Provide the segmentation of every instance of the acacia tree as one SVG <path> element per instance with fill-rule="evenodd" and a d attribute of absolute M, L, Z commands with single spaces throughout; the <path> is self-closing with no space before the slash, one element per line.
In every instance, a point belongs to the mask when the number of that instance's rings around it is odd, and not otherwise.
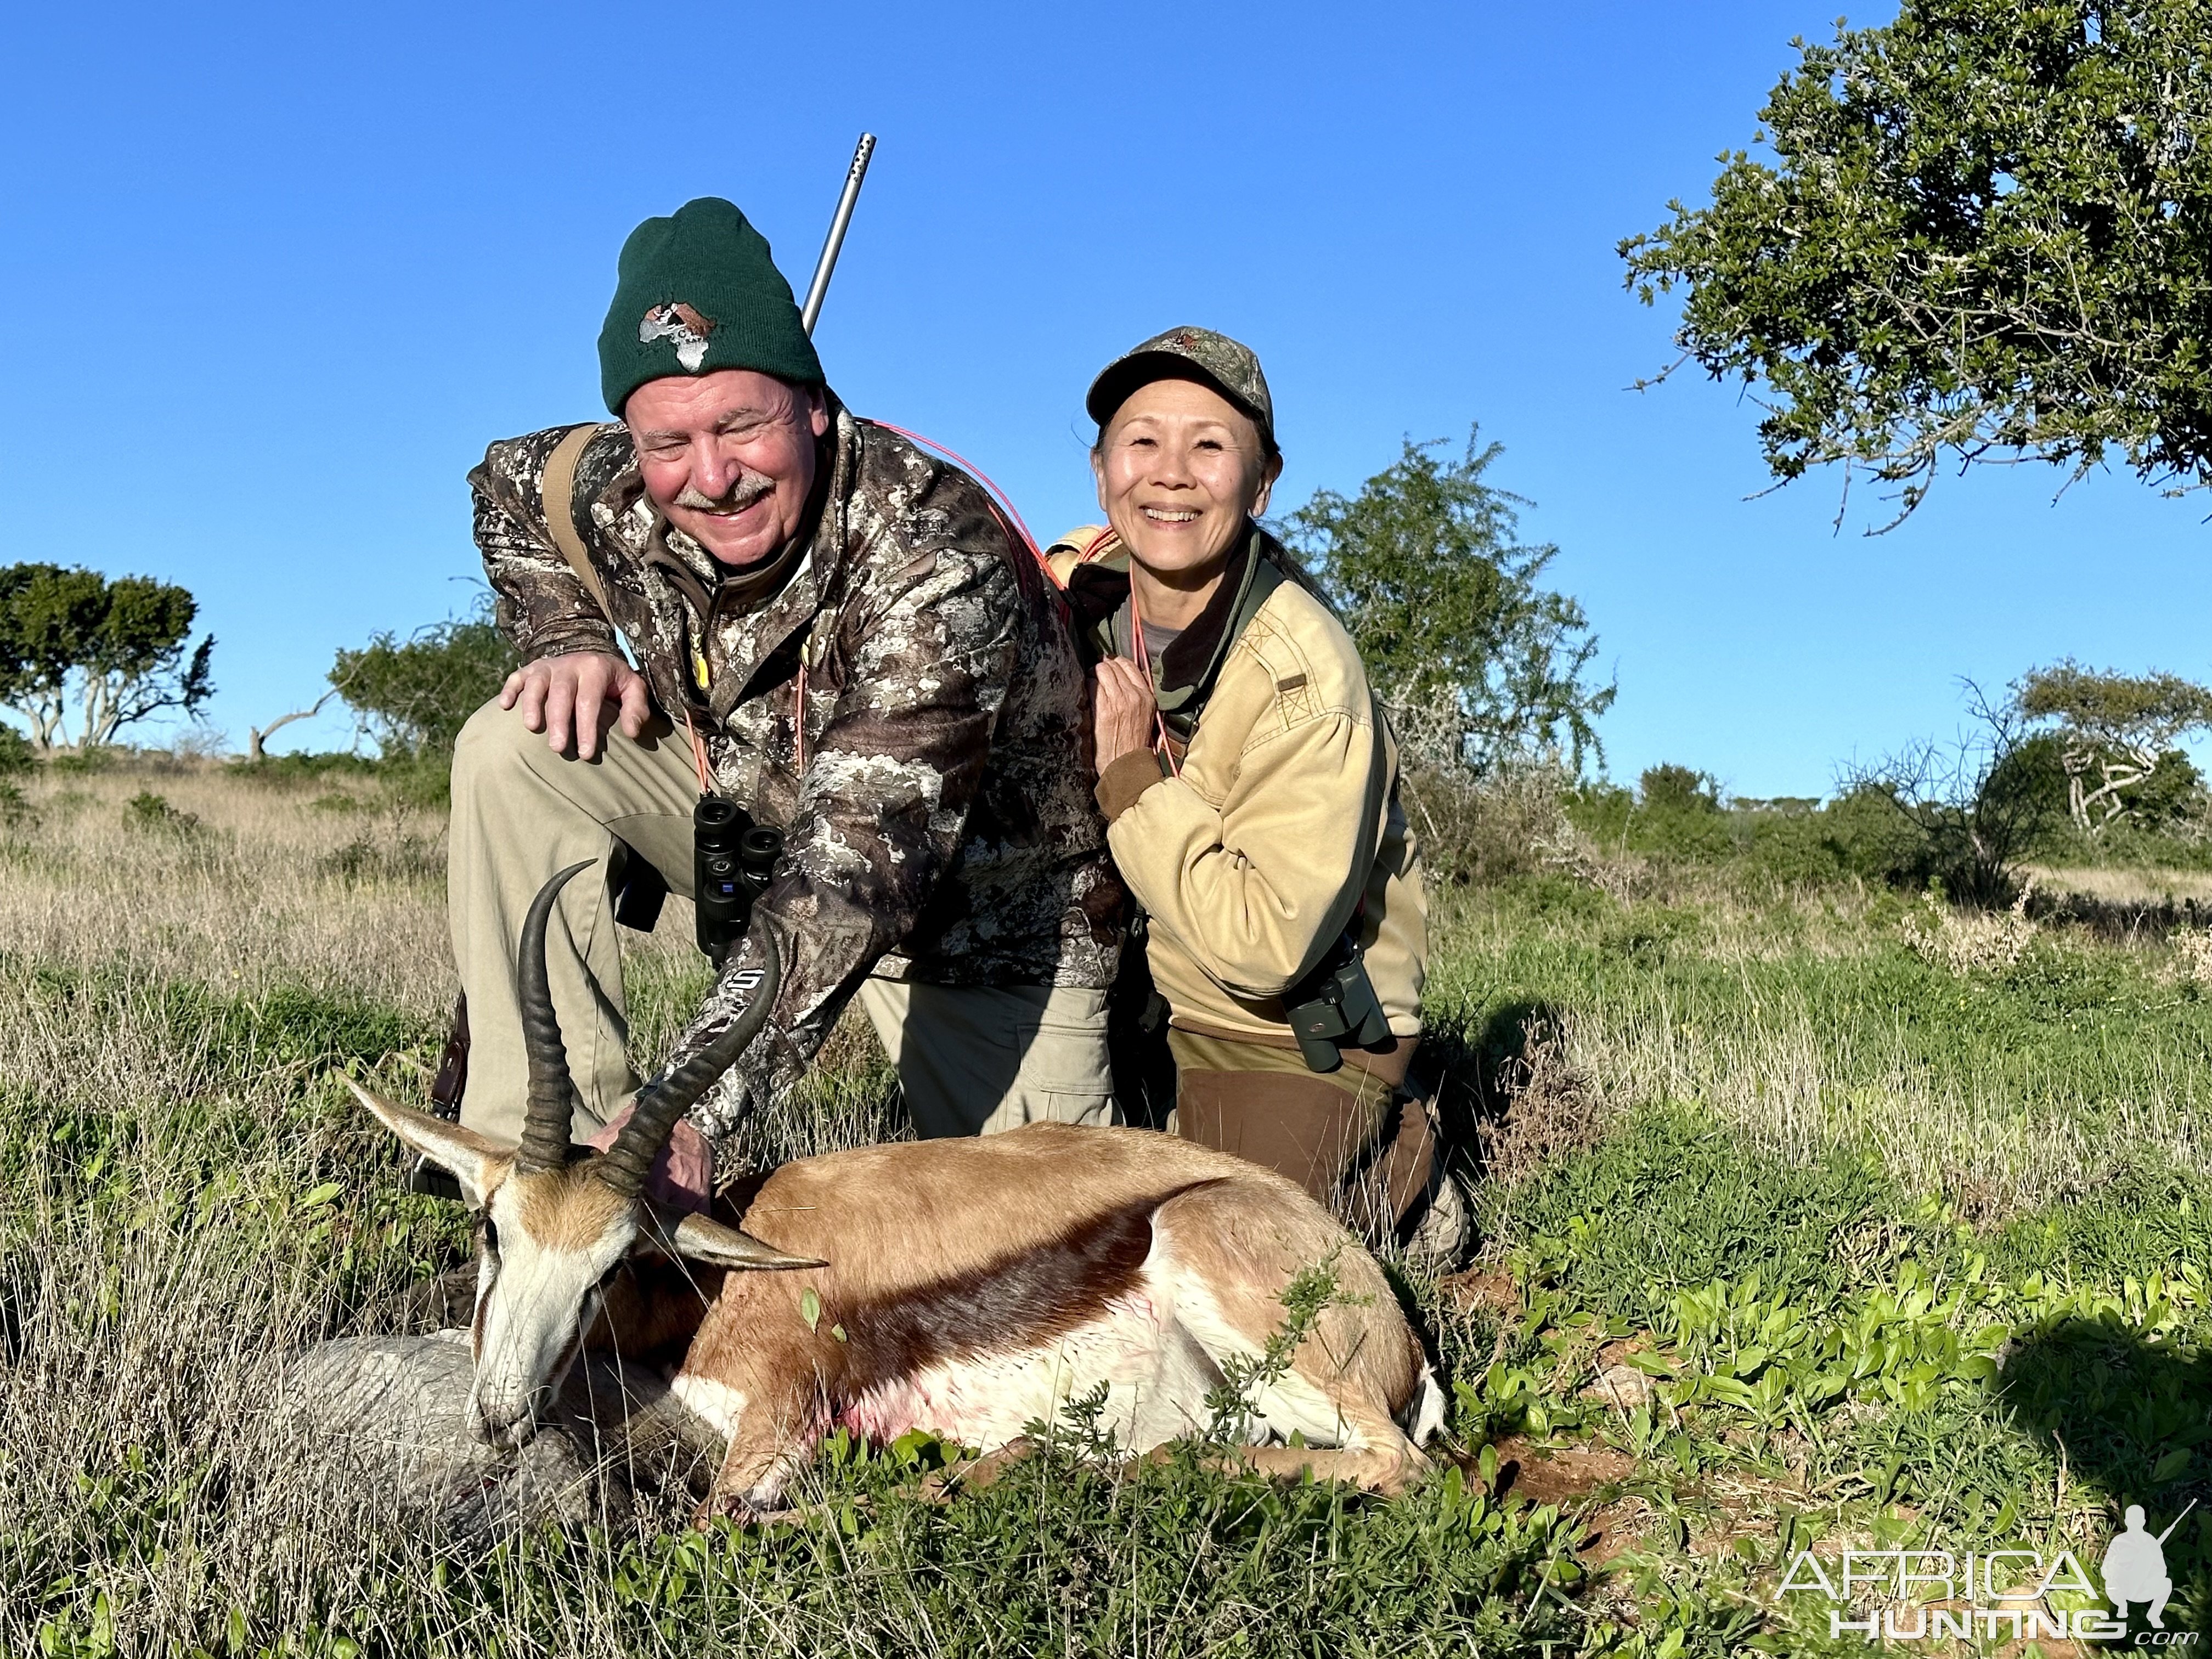
<path fill-rule="evenodd" d="M 181 586 L 127 575 L 110 582 L 98 623 L 87 636 L 80 672 L 82 693 L 82 743 L 86 748 L 108 745 L 120 729 L 169 708 L 195 715 L 214 691 L 210 668 L 214 636 L 205 635 L 187 655 L 187 643 L 198 607 L 192 596 Z"/>
<path fill-rule="evenodd" d="M 0 704 L 24 717 L 36 748 L 46 752 L 69 742 L 65 722 L 70 692 L 75 690 L 82 717 L 77 741 L 88 749 L 111 744 L 122 728 L 168 708 L 195 715 L 211 695 L 211 635 L 186 651 L 198 605 L 187 589 L 145 578 L 126 576 L 110 581 L 94 572 L 34 562 L 0 568 Z"/>
<path fill-rule="evenodd" d="M 1707 207 L 1671 203 L 1668 223 L 1620 244 L 1628 286 L 1646 302 L 1681 287 L 1681 360 L 1759 388 L 1764 458 L 1778 480 L 1833 461 L 1897 487 L 1899 521 L 1922 501 L 1941 462 L 2044 460 L 2081 473 L 2116 450 L 2139 475 L 2184 489 L 2212 484 L 2212 0 L 1905 0 L 1893 23 L 1837 33 L 1833 46 L 1806 46 L 1758 116 L 1771 161 L 1727 154 Z"/>
<path fill-rule="evenodd" d="M 2189 767 L 2177 744 L 2191 732 L 2212 728 L 2212 690 L 2168 672 L 2132 677 L 2088 670 L 2070 660 L 2026 674 L 2014 689 L 2020 710 L 2031 720 L 2056 720 L 2067 780 L 2069 811 L 2077 828 L 2098 837 L 2114 822 L 2134 812 L 2142 791 L 2160 772 Z"/>
<path fill-rule="evenodd" d="M 85 642 L 98 624 L 106 584 L 95 573 L 29 562 L 0 568 L 0 703 L 21 716 L 28 726 L 31 742 L 40 752 L 50 751 L 62 739 L 69 678 L 83 656 Z"/>
<path fill-rule="evenodd" d="M 1323 489 L 1285 519 L 1284 531 L 1341 614 L 1407 746 L 1422 763 L 1486 771 L 1516 755 L 1564 755 L 1577 772 L 1589 754 L 1603 754 L 1593 722 L 1613 701 L 1614 687 L 1592 684 L 1588 673 L 1599 646 L 1577 602 L 1538 582 L 1559 550 L 1517 540 L 1517 510 L 1528 503 L 1486 483 L 1485 475 L 1502 450 L 1471 427 L 1466 451 L 1456 462 L 1438 459 L 1442 441 L 1406 442 L 1398 463 L 1367 480 L 1355 498 Z"/>

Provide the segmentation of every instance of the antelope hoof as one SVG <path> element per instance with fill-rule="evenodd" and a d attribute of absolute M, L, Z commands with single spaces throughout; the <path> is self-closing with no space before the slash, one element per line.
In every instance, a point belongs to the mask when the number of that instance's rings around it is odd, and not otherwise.
<path fill-rule="evenodd" d="M 920 1484 L 920 1492 L 924 1500 L 938 1504 L 948 1501 L 960 1489 L 985 1490 L 997 1482 L 1014 1464 L 1033 1455 L 1036 1448 L 1030 1439 L 1024 1436 L 974 1458 L 953 1463 L 928 1475 Z"/>
<path fill-rule="evenodd" d="M 690 1522 L 694 1531 L 710 1532 L 720 1521 L 738 1526 L 758 1525 L 793 1525 L 816 1519 L 835 1518 L 834 1507 L 818 1503 L 766 1508 L 757 1507 L 741 1496 L 726 1495 L 708 1498 L 695 1508 Z"/>

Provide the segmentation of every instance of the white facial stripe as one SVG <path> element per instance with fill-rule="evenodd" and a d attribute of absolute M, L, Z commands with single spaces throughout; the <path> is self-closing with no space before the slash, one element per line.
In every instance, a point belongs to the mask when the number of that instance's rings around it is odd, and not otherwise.
<path fill-rule="evenodd" d="M 480 1414 L 496 1427 L 512 1425 L 531 1412 L 540 1392 L 556 1385 L 579 1345 L 580 1316 L 588 1294 L 601 1278 L 628 1250 L 633 1234 L 627 1226 L 594 1241 L 588 1249 L 547 1248 L 532 1237 L 523 1222 L 520 1182 L 510 1180 L 494 1193 L 489 1208 L 499 1241 L 500 1270 L 480 1297 L 475 1392 Z"/>

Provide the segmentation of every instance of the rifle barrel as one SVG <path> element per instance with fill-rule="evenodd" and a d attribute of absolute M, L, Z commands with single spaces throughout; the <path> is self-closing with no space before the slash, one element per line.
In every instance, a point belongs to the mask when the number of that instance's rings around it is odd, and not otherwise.
<path fill-rule="evenodd" d="M 2186 1515 L 2197 1506 L 2197 1500 L 2192 1498 L 2182 1512 L 2165 1531 L 2158 1535 L 2158 1542 L 2162 1546 L 2166 1540 L 2179 1526 Z"/>
<path fill-rule="evenodd" d="M 810 337 L 819 315 L 876 143 L 874 134 L 864 132 L 859 140 L 830 227 L 811 283 L 802 310 L 802 325 Z"/>

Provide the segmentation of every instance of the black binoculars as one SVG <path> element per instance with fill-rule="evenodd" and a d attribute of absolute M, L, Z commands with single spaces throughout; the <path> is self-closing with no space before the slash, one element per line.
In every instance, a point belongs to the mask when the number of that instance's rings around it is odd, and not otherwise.
<path fill-rule="evenodd" d="M 1357 945 L 1337 951 L 1305 984 L 1295 989 L 1285 1012 L 1306 1066 L 1314 1073 L 1332 1073 L 1342 1066 L 1341 1045 L 1370 1049 L 1388 1043 L 1393 1036 Z"/>
<path fill-rule="evenodd" d="M 702 795 L 693 809 L 696 943 L 719 971 L 733 945 L 744 936 L 754 902 L 769 885 L 786 840 L 782 830 L 757 824 L 744 807 L 722 795 Z"/>

